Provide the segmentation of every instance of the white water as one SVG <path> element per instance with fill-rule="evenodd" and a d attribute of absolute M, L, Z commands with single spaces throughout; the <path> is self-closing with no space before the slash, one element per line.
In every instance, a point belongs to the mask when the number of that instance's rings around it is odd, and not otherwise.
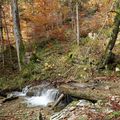
<path fill-rule="evenodd" d="M 27 92 L 28 92 L 28 90 L 30 86 L 25 86 L 27 87 L 23 88 L 22 92 L 13 92 L 14 95 L 22 97 L 25 97 Z"/>
<path fill-rule="evenodd" d="M 46 106 L 50 103 L 55 101 L 58 96 L 58 90 L 56 89 L 47 89 L 49 90 L 45 89 L 47 90 L 43 90 L 41 96 L 35 96 L 28 98 L 26 98 L 26 103 L 27 101 L 28 106 L 32 107 L 41 106 Z"/>
<path fill-rule="evenodd" d="M 48 104 L 53 102 L 58 98 L 59 92 L 58 90 L 54 88 L 50 89 L 46 89 L 45 87 L 42 91 L 40 96 L 38 95 L 30 97 L 27 97 L 26 95 L 29 90 L 29 87 L 31 86 L 27 86 L 21 91 L 23 92 L 14 92 L 13 94 L 17 96 L 21 96 L 24 97 L 25 101 L 26 104 L 27 102 L 28 107 L 32 107 L 43 106 L 47 106 Z M 36 91 L 39 92 L 41 91 Z"/>

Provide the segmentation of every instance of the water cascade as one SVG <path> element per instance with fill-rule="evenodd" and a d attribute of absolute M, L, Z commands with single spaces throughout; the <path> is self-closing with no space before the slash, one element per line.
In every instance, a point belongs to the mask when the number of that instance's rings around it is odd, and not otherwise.
<path fill-rule="evenodd" d="M 31 107 L 42 106 L 46 106 L 50 103 L 52 103 L 56 101 L 59 96 L 59 90 L 54 88 L 44 88 L 36 90 L 33 96 L 27 96 L 27 92 L 28 93 L 30 88 L 31 88 L 33 87 L 27 86 L 21 91 L 23 92 L 14 92 L 13 94 L 17 96 L 23 97 L 24 98 L 24 102 L 27 103 L 28 106 Z"/>
<path fill-rule="evenodd" d="M 26 97 L 26 101 L 29 107 L 30 106 L 34 106 L 32 107 L 39 106 L 47 106 L 48 104 L 53 102 L 58 98 L 59 92 L 57 89 L 43 89 L 40 96 L 38 96 Z"/>
<path fill-rule="evenodd" d="M 30 86 L 26 86 L 26 87 L 22 89 L 22 92 L 17 92 L 17 91 L 12 93 L 13 95 L 21 97 L 25 97 L 28 91 Z"/>

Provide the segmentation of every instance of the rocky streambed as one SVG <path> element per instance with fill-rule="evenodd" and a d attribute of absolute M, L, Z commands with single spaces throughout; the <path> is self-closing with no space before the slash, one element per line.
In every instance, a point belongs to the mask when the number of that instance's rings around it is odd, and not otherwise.
<path fill-rule="evenodd" d="M 10 93 L 8 99 L 11 95 L 13 98 L 17 96 L 19 98 L 13 99 L 4 100 L 8 98 L 5 98 L 1 97 L 0 100 L 1 101 L 0 108 L 0 120 L 113 120 L 119 120 L 120 112 L 119 113 L 120 107 L 120 105 L 119 88 L 117 84 L 111 84 L 111 85 L 106 83 L 104 84 L 94 83 L 96 84 L 90 83 L 84 83 L 70 82 L 66 84 L 62 84 L 57 88 L 53 87 L 50 83 L 41 84 L 36 86 L 28 86 L 24 88 L 22 92 L 12 92 L 12 96 Z M 54 106 L 57 100 L 60 99 L 60 100 L 56 106 Z M 61 96 L 59 95 L 64 94 L 64 98 L 63 96 L 61 100 L 59 97 Z"/>

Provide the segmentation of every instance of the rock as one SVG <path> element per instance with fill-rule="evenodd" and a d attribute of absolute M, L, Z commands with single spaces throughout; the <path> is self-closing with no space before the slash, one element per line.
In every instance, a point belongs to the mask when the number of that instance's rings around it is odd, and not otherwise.
<path fill-rule="evenodd" d="M 97 104 L 96 102 L 95 104 L 96 108 L 101 108 L 104 104 L 102 100 L 98 100 Z"/>
<path fill-rule="evenodd" d="M 74 114 L 72 114 L 72 116 L 66 120 L 75 120 L 76 119 L 76 115 Z"/>
<path fill-rule="evenodd" d="M 48 103 L 47 107 L 52 107 L 54 103 L 55 102 L 50 102 L 52 103 Z"/>
<path fill-rule="evenodd" d="M 70 107 L 69 111 L 74 111 L 76 108 L 77 107 Z"/>
<path fill-rule="evenodd" d="M 89 107 L 93 104 L 92 103 L 86 100 L 79 100 L 79 103 L 78 101 L 77 106 L 84 107 L 85 106 Z"/>
<path fill-rule="evenodd" d="M 110 88 L 110 86 L 105 86 L 105 90 L 109 90 Z"/>
<path fill-rule="evenodd" d="M 44 83 L 46 84 L 37 85 L 39 86 L 34 86 L 29 88 L 27 93 L 26 94 L 26 95 L 31 97 L 32 96 L 37 96 L 35 95 L 40 96 L 43 89 L 48 87 L 49 85 L 49 83 Z"/>
<path fill-rule="evenodd" d="M 28 91 L 26 95 L 30 97 L 35 95 L 35 93 L 31 91 Z"/>

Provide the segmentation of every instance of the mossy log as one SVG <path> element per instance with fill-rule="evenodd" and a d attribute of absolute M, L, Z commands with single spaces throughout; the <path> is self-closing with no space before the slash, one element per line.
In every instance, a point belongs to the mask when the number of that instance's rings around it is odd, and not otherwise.
<path fill-rule="evenodd" d="M 118 86 L 113 88 L 113 87 L 103 86 L 102 85 L 97 87 L 98 88 L 92 87 L 86 87 L 82 88 L 81 86 L 81 88 L 76 86 L 77 87 L 67 84 L 61 84 L 59 88 L 61 92 L 64 92 L 62 93 L 67 94 L 80 99 L 84 99 L 95 102 L 99 100 L 104 100 L 108 98 L 108 97 L 117 94 L 115 95 L 120 95 L 120 92 L 118 92 L 119 87 Z"/>

